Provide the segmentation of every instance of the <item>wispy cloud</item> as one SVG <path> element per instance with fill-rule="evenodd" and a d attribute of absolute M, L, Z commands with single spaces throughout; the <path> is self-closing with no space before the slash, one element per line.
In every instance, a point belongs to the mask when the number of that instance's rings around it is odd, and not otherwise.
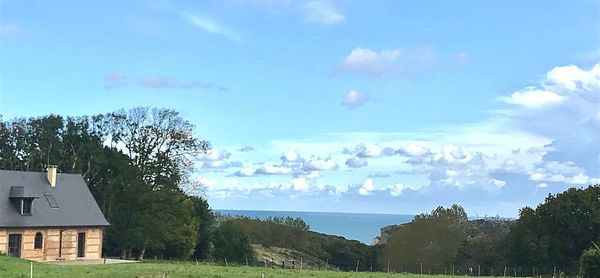
<path fill-rule="evenodd" d="M 361 93 L 354 90 L 350 90 L 344 97 L 343 102 L 342 100 L 342 105 L 348 107 L 346 108 L 354 109 L 359 107 L 369 101 L 369 95 L 366 93 Z"/>
<path fill-rule="evenodd" d="M 434 50 L 428 47 L 421 47 L 408 50 L 398 49 L 385 49 L 378 51 L 367 48 L 357 47 L 350 52 L 342 62 L 335 72 L 337 74 L 351 74 L 359 76 L 380 78 L 383 77 L 389 77 L 394 78 L 410 76 L 432 70 L 437 62 L 437 56 Z"/>
<path fill-rule="evenodd" d="M 133 80 L 137 79 L 137 85 L 142 88 L 149 89 L 176 90 L 208 90 L 229 91 L 227 87 L 221 85 L 217 85 L 210 82 L 203 82 L 195 80 L 187 81 L 182 81 L 174 77 L 162 75 L 147 76 L 136 78 L 131 77 L 123 72 L 114 71 L 106 74 L 103 79 L 105 89 L 114 89 L 127 86 L 133 78 Z"/>
<path fill-rule="evenodd" d="M 20 26 L 13 22 L 7 22 L 0 24 L 0 34 L 3 35 L 14 35 L 18 34 L 22 32 L 22 28 Z"/>
<path fill-rule="evenodd" d="M 141 79 L 139 85 L 144 88 L 157 89 L 180 89 L 184 90 L 189 89 L 198 89 L 209 90 L 215 87 L 212 83 L 205 83 L 197 81 L 191 81 L 187 82 L 178 80 L 172 77 L 166 76 L 149 76 Z"/>
<path fill-rule="evenodd" d="M 344 21 L 345 17 L 333 1 L 319 0 L 314 1 L 310 1 L 305 3 L 301 6 L 301 10 L 304 14 L 304 21 L 308 23 L 314 23 L 318 24 L 331 25 L 340 23 Z"/>
<path fill-rule="evenodd" d="M 240 42 L 242 39 L 241 35 L 237 32 L 226 26 L 216 21 L 209 18 L 197 16 L 198 15 L 183 15 L 184 19 L 195 27 L 203 31 L 208 33 L 222 36 L 232 41 L 236 42 Z"/>
<path fill-rule="evenodd" d="M 106 74 L 104 78 L 104 85 L 106 89 L 113 89 L 119 87 L 121 87 L 127 85 L 129 81 L 129 77 L 126 75 L 122 73 L 118 72 L 111 72 L 107 74 Z"/>

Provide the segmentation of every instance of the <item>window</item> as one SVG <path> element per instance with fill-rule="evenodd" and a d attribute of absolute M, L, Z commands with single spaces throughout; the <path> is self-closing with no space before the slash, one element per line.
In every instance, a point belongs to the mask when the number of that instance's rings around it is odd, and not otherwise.
<path fill-rule="evenodd" d="M 45 196 L 51 208 L 58 208 L 58 204 L 55 198 L 52 194 L 46 193 L 44 193 Z"/>
<path fill-rule="evenodd" d="M 43 236 L 41 232 L 37 232 L 35 236 L 34 248 L 37 249 L 42 249 L 43 243 Z"/>
<path fill-rule="evenodd" d="M 33 199 L 29 198 L 26 198 L 22 199 L 22 209 L 21 214 L 24 215 L 31 215 L 32 209 L 32 203 Z"/>

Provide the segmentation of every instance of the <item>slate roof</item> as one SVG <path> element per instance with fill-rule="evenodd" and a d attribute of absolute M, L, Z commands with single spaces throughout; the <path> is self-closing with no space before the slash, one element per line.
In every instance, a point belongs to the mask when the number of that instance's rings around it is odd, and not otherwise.
<path fill-rule="evenodd" d="M 109 225 L 80 174 L 57 174 L 56 187 L 51 187 L 47 179 L 47 173 L 0 170 L 0 227 L 61 227 L 84 226 L 105 226 Z M 20 196 L 25 197 L 34 197 L 31 215 L 20 215 L 19 209 L 11 201 L 11 194 L 13 198 Z M 55 200 L 54 207 L 58 204 L 58 208 L 51 208 L 52 196 Z"/>

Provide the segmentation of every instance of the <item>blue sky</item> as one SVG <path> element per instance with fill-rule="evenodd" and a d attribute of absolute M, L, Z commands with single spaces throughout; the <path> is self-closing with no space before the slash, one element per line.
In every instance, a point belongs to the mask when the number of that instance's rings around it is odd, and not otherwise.
<path fill-rule="evenodd" d="M 515 216 L 523 205 L 534 206 L 550 193 L 600 182 L 600 7 L 599 1 L 289 1 L 284 0 L 164 1 L 0 1 L 0 113 L 5 119 L 49 114 L 78 115 L 101 113 L 137 106 L 173 107 L 197 126 L 197 135 L 212 142 L 214 150 L 197 161 L 196 181 L 205 185 L 209 201 L 213 208 L 392 213 L 421 213 L 439 205 L 462 204 L 469 214 Z"/>

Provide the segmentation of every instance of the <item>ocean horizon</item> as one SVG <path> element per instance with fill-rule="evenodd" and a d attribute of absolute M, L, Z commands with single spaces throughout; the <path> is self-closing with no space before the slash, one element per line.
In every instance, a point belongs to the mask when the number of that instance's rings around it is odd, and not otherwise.
<path fill-rule="evenodd" d="M 411 222 L 415 215 L 401 214 L 384 214 L 362 213 L 323 212 L 284 211 L 243 210 L 231 210 L 215 209 L 214 211 L 225 215 L 236 216 L 243 216 L 252 218 L 265 219 L 271 217 L 284 217 L 301 218 L 310 226 L 310 230 L 316 232 L 344 237 L 345 239 L 357 240 L 370 245 L 373 241 L 380 233 L 380 229 L 386 226 Z"/>

